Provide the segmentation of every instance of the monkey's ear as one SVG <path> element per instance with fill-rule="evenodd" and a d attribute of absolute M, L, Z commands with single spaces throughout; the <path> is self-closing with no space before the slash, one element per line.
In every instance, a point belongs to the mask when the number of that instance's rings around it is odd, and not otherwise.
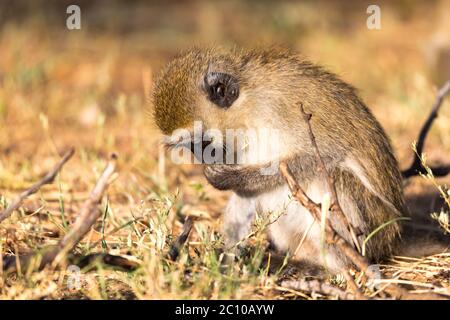
<path fill-rule="evenodd" d="M 210 72 L 205 75 L 204 80 L 204 89 L 207 94 L 209 100 L 218 106 L 222 108 L 229 108 L 233 103 L 239 96 L 239 84 L 237 79 L 229 74 L 216 72 Z"/>

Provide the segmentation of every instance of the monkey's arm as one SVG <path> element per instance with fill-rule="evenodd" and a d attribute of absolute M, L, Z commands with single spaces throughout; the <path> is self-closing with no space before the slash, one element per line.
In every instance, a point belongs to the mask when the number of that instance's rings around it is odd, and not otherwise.
<path fill-rule="evenodd" d="M 284 179 L 281 175 L 278 168 L 278 163 L 275 162 L 271 165 L 247 165 L 247 166 L 235 164 L 219 164 L 205 165 L 204 169 L 204 173 L 209 183 L 219 190 L 232 190 L 241 196 L 252 196 L 275 188 L 285 183 Z M 305 164 L 309 162 L 304 159 L 297 156 L 286 160 L 293 173 L 300 180 L 304 175 L 311 172 L 311 170 L 304 170 Z"/>
<path fill-rule="evenodd" d="M 247 166 L 235 165 L 218 164 L 214 165 L 205 165 L 204 172 L 205 176 L 211 185 L 220 190 L 232 190 L 242 196 L 251 196 L 266 190 L 271 189 L 281 183 L 278 172 L 272 175 L 262 175 L 259 166 Z"/>

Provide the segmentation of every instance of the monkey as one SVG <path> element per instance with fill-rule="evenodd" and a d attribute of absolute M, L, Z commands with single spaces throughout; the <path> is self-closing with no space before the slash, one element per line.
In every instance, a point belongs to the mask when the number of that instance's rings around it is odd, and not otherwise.
<path fill-rule="evenodd" d="M 225 49 L 213 47 L 190 49 L 179 54 L 162 71 L 155 83 L 153 94 L 153 116 L 157 125 L 166 136 L 165 144 L 170 148 L 184 146 L 192 150 L 197 143 L 203 151 L 210 144 L 227 154 L 240 153 L 244 155 L 242 163 L 202 162 L 204 176 L 214 188 L 233 192 L 223 215 L 223 230 L 226 248 L 232 252 L 249 233 L 256 214 L 280 213 L 279 217 L 268 228 L 269 239 L 278 250 L 289 253 L 296 259 L 324 267 L 333 274 L 353 265 L 331 245 L 321 244 L 321 226 L 299 202 L 292 201 L 290 190 L 278 169 L 267 175 L 260 170 L 283 160 L 287 163 L 297 181 L 310 199 L 320 204 L 330 192 L 326 174 L 331 175 L 335 182 L 338 201 L 347 220 L 356 234 L 352 234 L 347 227 L 330 212 L 328 216 L 335 230 L 345 239 L 359 249 L 364 246 L 367 259 L 378 262 L 396 252 L 402 240 L 401 218 L 408 215 L 402 188 L 402 177 L 389 140 L 384 130 L 357 93 L 356 89 L 332 73 L 287 49 L 274 47 L 247 49 Z M 230 151 L 229 144 L 219 139 L 217 132 L 223 134 L 229 129 L 254 129 L 263 127 L 278 133 L 263 141 L 257 141 L 255 145 L 276 145 L 278 150 L 263 152 L 261 157 L 255 157 L 253 148 L 242 147 Z M 327 172 L 317 171 L 317 159 L 300 106 L 311 115 L 310 124 Z M 180 129 L 191 131 L 196 121 L 202 122 L 202 136 L 181 143 L 174 133 Z M 215 133 L 205 140 L 208 131 L 215 129 Z"/>

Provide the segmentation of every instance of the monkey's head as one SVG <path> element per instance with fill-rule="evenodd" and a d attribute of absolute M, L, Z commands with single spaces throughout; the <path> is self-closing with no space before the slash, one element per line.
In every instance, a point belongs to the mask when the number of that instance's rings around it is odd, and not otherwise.
<path fill-rule="evenodd" d="M 288 139 L 297 139 L 290 133 L 298 128 L 300 116 L 298 111 L 286 110 L 295 108 L 298 89 L 293 88 L 301 84 L 296 77 L 295 61 L 296 57 L 286 50 L 258 50 L 248 51 L 214 49 L 192 49 L 181 54 L 168 64 L 156 81 L 153 97 L 153 112 L 156 123 L 165 135 L 172 135 L 178 128 L 193 131 L 196 122 L 200 122 L 204 131 L 219 131 L 225 137 L 227 129 L 276 129 L 284 130 L 283 141 L 271 134 L 272 141 L 263 143 L 274 145 L 279 144 L 285 149 L 296 144 Z M 268 152 L 268 158 L 275 157 L 274 153 Z M 179 145 L 175 140 L 168 140 Z"/>
<path fill-rule="evenodd" d="M 223 126 L 228 110 L 239 102 L 240 94 L 244 85 L 235 56 L 212 49 L 192 49 L 180 55 L 170 62 L 157 80 L 153 96 L 154 116 L 156 123 L 165 134 L 171 134 L 174 130 L 184 128 L 192 128 L 194 121 L 200 121 L 207 127 L 215 126 L 219 128 Z"/>

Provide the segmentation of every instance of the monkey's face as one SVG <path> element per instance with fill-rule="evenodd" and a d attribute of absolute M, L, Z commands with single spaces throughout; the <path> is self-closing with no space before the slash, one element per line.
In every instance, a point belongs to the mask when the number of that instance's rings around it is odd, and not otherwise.
<path fill-rule="evenodd" d="M 230 115 L 235 114 L 235 105 L 238 104 L 243 83 L 235 60 L 232 55 L 220 54 L 212 50 L 193 50 L 173 60 L 162 73 L 156 82 L 155 89 L 153 94 L 154 116 L 156 123 L 165 135 L 171 135 L 176 129 L 186 129 L 192 131 L 196 123 L 200 123 L 203 130 L 214 129 L 223 131 L 230 126 Z"/>
<path fill-rule="evenodd" d="M 172 61 L 162 73 L 156 83 L 153 96 L 154 116 L 156 123 L 166 136 L 166 145 L 170 147 L 181 146 L 193 148 L 194 145 L 200 145 L 202 150 L 210 145 L 216 149 L 223 148 L 229 154 L 246 154 L 242 157 L 255 157 L 256 153 L 251 151 L 258 147 L 260 151 L 266 145 L 288 145 L 287 138 L 280 139 L 277 135 L 273 134 L 273 128 L 285 128 L 287 121 L 282 121 L 279 110 L 283 108 L 283 94 L 279 94 L 280 86 L 276 84 L 277 80 L 265 75 L 272 75 L 276 67 L 241 54 L 222 52 L 210 48 L 210 50 L 192 50 Z M 265 147 L 264 156 L 256 161 L 264 162 L 278 156 L 280 152 L 274 152 Z M 254 133 L 258 135 L 261 128 L 272 130 L 268 137 L 263 140 L 257 137 L 256 142 L 252 144 Z M 190 132 L 189 139 L 185 139 L 186 131 Z M 230 132 L 234 135 L 232 139 L 228 139 Z M 248 135 L 248 130 L 253 131 Z M 252 150 L 251 145 L 256 145 Z"/>

